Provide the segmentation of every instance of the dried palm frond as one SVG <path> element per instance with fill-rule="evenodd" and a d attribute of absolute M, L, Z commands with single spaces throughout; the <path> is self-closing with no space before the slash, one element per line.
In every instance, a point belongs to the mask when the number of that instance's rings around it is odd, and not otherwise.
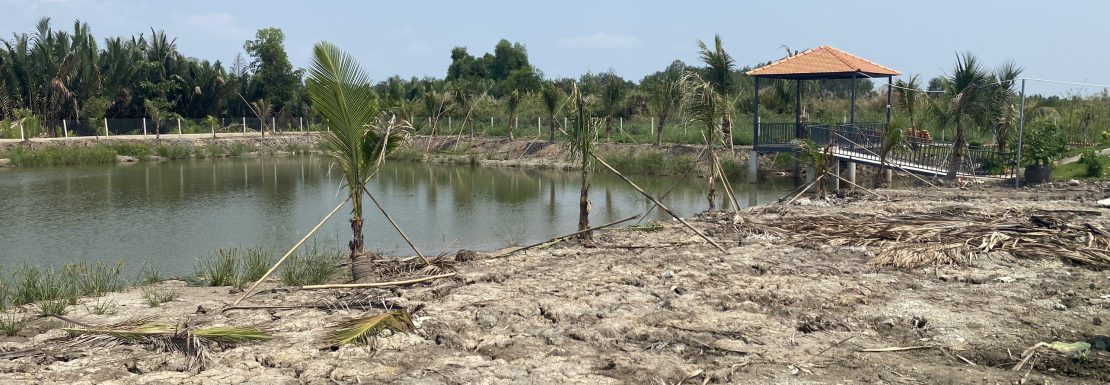
<path fill-rule="evenodd" d="M 268 340 L 273 337 L 259 329 L 226 326 L 191 329 L 163 323 L 152 322 L 148 319 L 136 319 L 105 327 L 93 328 L 64 328 L 66 332 L 90 343 L 102 344 L 105 337 L 124 343 L 146 344 L 158 351 L 179 351 L 189 356 L 189 368 L 202 370 L 208 362 L 208 344 L 231 345 L 247 342 Z"/>
<path fill-rule="evenodd" d="M 327 343 L 337 346 L 350 344 L 371 345 L 374 338 L 386 329 L 396 332 L 409 332 L 416 329 L 408 312 L 404 310 L 394 310 L 368 317 L 352 319 L 341 323 L 331 328 L 326 339 Z"/>

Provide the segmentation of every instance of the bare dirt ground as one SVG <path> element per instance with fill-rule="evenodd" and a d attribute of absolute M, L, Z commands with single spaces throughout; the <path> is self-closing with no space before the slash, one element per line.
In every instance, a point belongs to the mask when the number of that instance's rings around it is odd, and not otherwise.
<path fill-rule="evenodd" d="M 272 332 L 274 340 L 212 351 L 205 370 L 189 372 L 183 355 L 140 345 L 72 346 L 59 321 L 37 320 L 18 336 L 0 340 L 0 383 L 222 384 L 226 383 L 583 384 L 924 384 L 1089 384 L 1110 382 L 1110 357 L 1105 344 L 1110 328 L 1110 270 L 1079 266 L 1047 254 L 1036 258 L 999 254 L 973 259 L 968 266 L 938 265 L 909 269 L 868 265 L 878 246 L 833 245 L 804 237 L 739 234 L 731 228 L 731 213 L 696 216 L 690 222 L 725 245 L 727 252 L 721 253 L 673 221 L 654 231 L 603 230 L 592 244 L 563 243 L 502 258 L 480 255 L 474 260 L 454 263 L 457 277 L 402 288 L 307 291 L 269 285 L 246 302 L 271 306 L 326 303 L 360 298 L 415 309 L 416 332 L 381 336 L 372 347 L 329 347 L 321 341 L 328 325 L 381 310 L 261 309 L 218 311 L 237 297 L 227 288 L 186 287 L 179 280 L 159 284 L 180 287 L 182 298 L 153 309 L 145 304 L 138 288 L 107 296 L 119 304 L 118 315 L 94 316 L 81 306 L 71 306 L 70 318 L 101 326 L 141 315 L 191 325 L 259 326 Z M 1093 203 L 1110 193 L 1107 185 L 1085 185 L 1061 188 L 882 191 L 887 199 L 850 198 L 742 212 L 744 222 L 770 225 L 798 216 L 856 214 L 880 219 L 907 212 L 1010 211 L 1014 216 L 1034 210 L 1087 210 L 1080 221 L 1110 229 L 1110 211 Z M 1012 370 L 1029 346 L 1056 341 L 1090 341 L 1092 350 L 1077 358 L 1042 347 L 1018 371 Z M 895 347 L 912 349 L 875 353 L 862 350 Z"/>

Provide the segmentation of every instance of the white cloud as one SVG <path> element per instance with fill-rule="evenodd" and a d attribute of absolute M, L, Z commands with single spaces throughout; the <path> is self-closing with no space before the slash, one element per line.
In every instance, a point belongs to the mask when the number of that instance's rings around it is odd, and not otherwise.
<path fill-rule="evenodd" d="M 602 32 L 597 32 L 592 34 L 580 36 L 559 38 L 558 42 L 558 46 L 573 47 L 604 48 L 612 48 L 638 46 L 640 43 L 639 39 L 635 36 L 619 34 L 613 34 Z"/>

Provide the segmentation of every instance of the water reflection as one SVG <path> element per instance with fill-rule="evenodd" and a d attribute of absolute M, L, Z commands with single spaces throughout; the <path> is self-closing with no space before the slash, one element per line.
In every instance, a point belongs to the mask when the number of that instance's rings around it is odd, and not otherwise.
<path fill-rule="evenodd" d="M 342 177 L 328 158 L 309 156 L 187 161 L 122 165 L 0 170 L 0 266 L 10 268 L 23 263 L 58 264 L 83 260 L 127 261 L 133 269 L 151 260 L 167 274 L 191 274 L 196 258 L 220 247 L 255 245 L 285 250 L 340 201 Z M 426 253 L 471 249 L 489 249 L 503 246 L 506 241 L 533 242 L 576 230 L 579 191 L 578 174 L 561 171 L 438 165 L 418 163 L 389 163 L 368 187 Z M 651 203 L 613 175 L 595 174 L 589 195 L 594 207 L 591 222 L 604 223 L 645 211 Z M 390 253 L 411 253 L 369 201 L 366 206 L 366 241 L 369 248 Z M 664 202 L 680 215 L 690 215 L 706 208 L 703 180 L 693 179 L 678 184 Z M 736 194 L 748 194 L 748 204 L 776 197 L 788 190 L 787 180 L 764 182 L 758 195 L 745 184 L 735 184 Z M 320 232 L 323 244 L 341 246 L 349 231 L 345 220 L 333 220 Z M 674 184 L 674 178 L 632 177 L 639 186 L 660 195 Z M 666 214 L 656 210 L 650 217 L 666 220 Z"/>

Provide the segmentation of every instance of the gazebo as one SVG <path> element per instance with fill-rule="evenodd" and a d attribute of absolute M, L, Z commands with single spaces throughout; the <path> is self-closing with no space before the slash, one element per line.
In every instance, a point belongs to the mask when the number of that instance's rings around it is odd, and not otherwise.
<path fill-rule="evenodd" d="M 796 147 L 791 143 L 795 139 L 806 139 L 806 134 L 801 121 L 801 81 L 809 80 L 852 79 L 849 126 L 854 128 L 857 124 L 856 111 L 857 79 L 862 77 L 871 78 L 887 78 L 887 87 L 886 124 L 890 123 L 891 116 L 892 78 L 902 73 L 830 46 L 819 46 L 746 72 L 748 76 L 754 77 L 755 93 L 754 102 L 753 153 L 795 151 Z M 759 96 L 760 82 L 762 78 L 774 79 L 795 80 L 796 92 L 796 118 L 794 124 L 793 135 L 789 133 L 789 123 L 782 123 L 767 125 L 761 124 L 759 113 Z M 755 183 L 757 168 L 756 156 L 751 156 L 749 163 L 749 182 Z"/>

